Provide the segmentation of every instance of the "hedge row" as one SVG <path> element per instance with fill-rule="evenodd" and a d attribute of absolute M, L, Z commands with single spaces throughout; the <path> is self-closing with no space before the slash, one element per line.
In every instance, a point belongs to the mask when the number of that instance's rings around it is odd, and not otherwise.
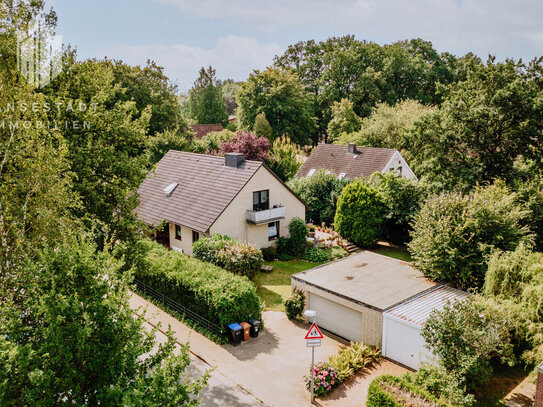
<path fill-rule="evenodd" d="M 138 243 L 137 251 L 141 253 L 135 269 L 135 277 L 158 291 L 210 321 L 223 327 L 235 322 L 241 322 L 253 318 L 261 320 L 261 305 L 254 286 L 246 277 L 235 275 L 216 266 L 187 256 L 175 251 L 169 251 L 158 243 L 148 240 L 143 240 Z"/>
<path fill-rule="evenodd" d="M 434 407 L 451 407 L 450 404 L 442 402 L 426 391 L 413 384 L 409 383 L 402 378 L 390 375 L 382 375 L 373 380 L 369 387 L 366 407 L 394 407 L 417 406 L 422 405 L 421 397 L 427 405 Z M 397 392 L 392 391 L 395 389 Z"/>

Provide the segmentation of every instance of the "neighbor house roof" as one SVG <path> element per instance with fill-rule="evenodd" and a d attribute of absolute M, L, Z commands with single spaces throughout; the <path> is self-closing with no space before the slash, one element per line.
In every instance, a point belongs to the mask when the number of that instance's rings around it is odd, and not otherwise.
<path fill-rule="evenodd" d="M 211 132 L 219 132 L 224 130 L 223 126 L 220 124 L 200 124 L 196 125 L 192 125 L 190 126 L 194 133 L 196 138 L 200 139 L 206 135 Z"/>
<path fill-rule="evenodd" d="M 303 164 L 298 171 L 296 175 L 299 177 L 304 177 L 310 175 L 317 170 L 323 168 L 334 172 L 338 175 L 343 174 L 344 177 L 352 179 L 371 176 L 376 172 L 382 172 L 390 161 L 392 157 L 397 150 L 384 148 L 356 147 L 355 153 L 350 153 L 348 147 L 344 145 L 326 144 L 320 144 L 315 147 L 310 156 Z"/>
<path fill-rule="evenodd" d="M 387 314 L 423 327 L 423 325 L 429 317 L 432 311 L 437 310 L 442 310 L 447 303 L 452 302 L 462 301 L 470 295 L 463 291 L 444 285 L 429 292 L 425 293 L 395 307 L 386 312 Z"/>
<path fill-rule="evenodd" d="M 226 167 L 224 157 L 206 155 L 170 150 L 158 163 L 154 172 L 150 173 L 138 189 L 140 204 L 135 212 L 150 226 L 155 226 L 164 220 L 188 227 L 196 231 L 205 233 L 250 179 L 263 164 L 262 162 L 245 160 L 238 168 Z M 177 183 L 171 194 L 167 196 L 165 189 Z"/>
<path fill-rule="evenodd" d="M 388 309 L 435 287 L 437 283 L 428 280 L 415 268 L 409 263 L 367 251 L 358 254 L 349 256 L 341 260 L 323 265 L 294 275 L 291 278 L 353 302 L 365 306 L 381 311 Z"/>

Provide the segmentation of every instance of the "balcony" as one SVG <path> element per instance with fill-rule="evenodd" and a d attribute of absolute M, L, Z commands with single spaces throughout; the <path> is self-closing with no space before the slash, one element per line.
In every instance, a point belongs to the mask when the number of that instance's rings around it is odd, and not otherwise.
<path fill-rule="evenodd" d="M 282 206 L 276 206 L 270 209 L 262 210 L 253 211 L 255 210 L 247 210 L 247 222 L 254 224 L 261 224 L 270 222 L 282 219 L 285 217 L 285 208 Z"/>

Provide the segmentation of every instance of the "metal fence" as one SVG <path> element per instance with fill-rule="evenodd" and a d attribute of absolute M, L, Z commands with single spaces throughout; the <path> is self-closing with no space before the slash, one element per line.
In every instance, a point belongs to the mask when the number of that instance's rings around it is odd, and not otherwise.
<path fill-rule="evenodd" d="M 134 282 L 138 291 L 162 303 L 176 312 L 180 314 L 185 318 L 190 320 L 199 326 L 218 336 L 225 337 L 227 334 L 226 330 L 217 324 L 210 321 L 175 301 L 159 291 L 135 278 Z"/>

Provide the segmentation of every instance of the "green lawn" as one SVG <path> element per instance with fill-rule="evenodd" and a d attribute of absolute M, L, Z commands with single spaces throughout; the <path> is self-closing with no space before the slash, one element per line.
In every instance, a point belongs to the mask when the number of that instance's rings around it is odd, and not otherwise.
<path fill-rule="evenodd" d="M 283 300 L 287 298 L 291 292 L 291 275 L 314 267 L 319 264 L 305 261 L 295 260 L 287 261 L 272 261 L 265 264 L 273 266 L 273 271 L 269 273 L 258 272 L 253 281 L 257 288 L 257 293 L 261 300 L 265 305 L 265 310 L 271 310 L 284 311 Z"/>
<path fill-rule="evenodd" d="M 410 254 L 405 246 L 389 246 L 380 244 L 376 244 L 378 245 L 370 250 L 376 253 L 386 256 L 405 261 L 409 262 L 412 260 Z"/>

